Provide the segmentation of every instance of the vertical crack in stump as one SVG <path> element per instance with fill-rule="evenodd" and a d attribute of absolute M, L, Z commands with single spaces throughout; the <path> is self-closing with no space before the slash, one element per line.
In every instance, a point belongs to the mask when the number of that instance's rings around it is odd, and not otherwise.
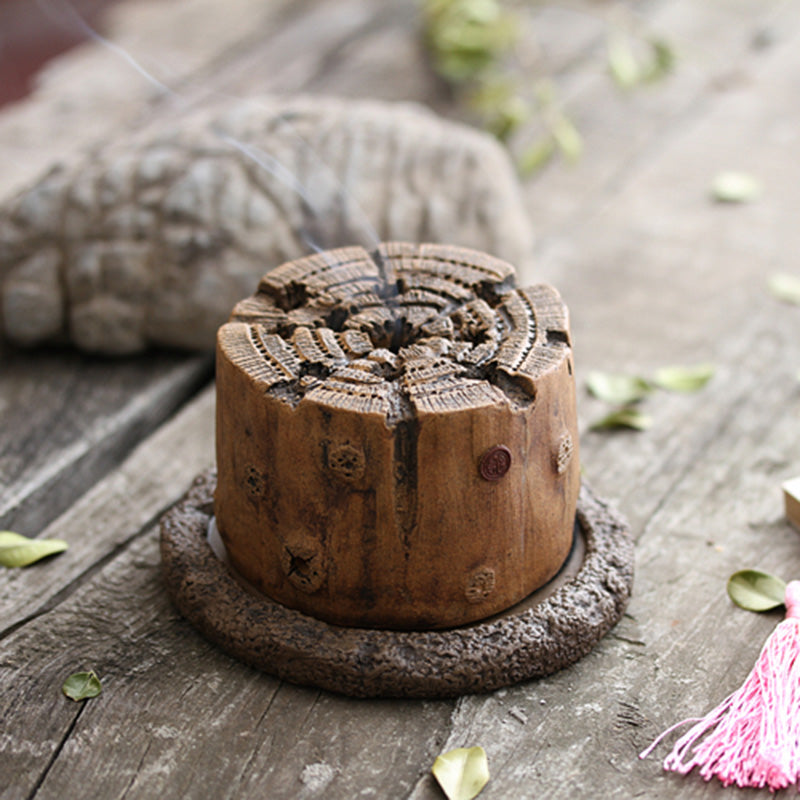
<path fill-rule="evenodd" d="M 410 559 L 412 544 L 412 533 L 416 523 L 416 503 L 418 484 L 417 446 L 418 426 L 413 413 L 397 423 L 395 428 L 393 473 L 395 482 L 395 515 L 397 528 L 403 543 L 403 554 L 406 562 Z M 407 409 L 411 411 L 411 405 L 406 398 Z"/>

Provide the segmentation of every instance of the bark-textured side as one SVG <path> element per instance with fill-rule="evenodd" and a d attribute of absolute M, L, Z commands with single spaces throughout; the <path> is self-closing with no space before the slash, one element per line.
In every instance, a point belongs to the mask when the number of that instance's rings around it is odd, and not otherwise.
<path fill-rule="evenodd" d="M 514 604 L 553 577 L 569 552 L 579 481 L 574 389 L 567 312 L 556 291 L 545 285 L 515 290 L 513 268 L 504 261 L 460 247 L 387 243 L 371 255 L 361 248 L 344 248 L 288 263 L 265 276 L 256 295 L 240 303 L 218 337 L 217 457 L 219 474 L 215 513 L 231 558 L 244 575 L 273 599 L 336 624 L 419 629 L 450 626 L 484 618 Z"/>

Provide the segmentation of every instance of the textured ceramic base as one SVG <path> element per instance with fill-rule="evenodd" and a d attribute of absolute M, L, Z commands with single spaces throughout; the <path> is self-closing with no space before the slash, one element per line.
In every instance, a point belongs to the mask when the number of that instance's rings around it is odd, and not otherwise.
<path fill-rule="evenodd" d="M 161 550 L 167 588 L 180 613 L 205 636 L 234 657 L 285 680 L 360 697 L 443 697 L 486 691 L 555 672 L 584 657 L 621 616 L 631 595 L 633 576 L 633 545 L 624 520 L 583 485 L 578 502 L 576 547 L 558 577 L 530 597 L 500 615 L 467 626 L 439 631 L 397 631 L 337 627 L 288 608 L 245 588 L 225 564 L 215 556 L 206 538 L 213 511 L 214 470 L 199 476 L 183 500 L 161 519 Z"/>

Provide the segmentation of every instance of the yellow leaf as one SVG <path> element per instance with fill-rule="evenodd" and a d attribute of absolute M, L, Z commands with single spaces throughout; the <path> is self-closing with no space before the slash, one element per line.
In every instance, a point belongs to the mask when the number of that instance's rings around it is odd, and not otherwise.
<path fill-rule="evenodd" d="M 758 180 L 747 173 L 732 171 L 725 171 L 717 174 L 712 182 L 711 193 L 714 200 L 721 203 L 746 203 L 755 199 L 761 192 L 761 186 Z"/>
<path fill-rule="evenodd" d="M 482 747 L 477 746 L 469 748 L 458 748 L 438 756 L 432 768 L 432 773 L 449 800 L 471 800 L 479 794 L 489 780 L 488 762 L 485 751 Z"/>
<path fill-rule="evenodd" d="M 768 280 L 768 287 L 771 293 L 777 298 L 783 301 L 791 304 L 800 305 L 800 277 L 786 273 L 774 273 Z"/>
<path fill-rule="evenodd" d="M 68 548 L 68 544 L 64 540 L 52 539 L 32 539 L 10 531 L 0 531 L 0 565 L 7 567 L 25 567 L 51 555 L 62 552 Z"/>

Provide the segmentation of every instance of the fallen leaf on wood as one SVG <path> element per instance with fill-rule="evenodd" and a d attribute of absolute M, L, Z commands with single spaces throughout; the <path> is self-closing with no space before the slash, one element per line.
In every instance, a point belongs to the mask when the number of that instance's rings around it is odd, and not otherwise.
<path fill-rule="evenodd" d="M 649 40 L 653 58 L 650 74 L 648 79 L 652 81 L 661 79 L 669 74 L 675 66 L 676 56 L 672 47 L 666 40 L 656 37 Z"/>
<path fill-rule="evenodd" d="M 609 69 L 613 78 L 618 85 L 624 88 L 630 88 L 641 82 L 641 68 L 626 37 L 615 36 L 609 41 L 607 57 Z"/>
<path fill-rule="evenodd" d="M 608 67 L 614 81 L 623 89 L 630 89 L 643 84 L 659 80 L 667 75 L 673 68 L 675 59 L 673 50 L 665 40 L 658 38 L 651 38 L 640 44 L 640 48 L 646 48 L 646 53 L 637 55 L 630 37 L 618 32 L 609 38 L 607 53 Z"/>
<path fill-rule="evenodd" d="M 703 388 L 713 376 L 716 368 L 710 364 L 700 364 L 695 366 L 670 366 L 661 368 L 656 371 L 653 381 L 658 387 L 670 391 L 688 393 L 696 392 Z"/>
<path fill-rule="evenodd" d="M 783 605 L 786 588 L 786 583 L 779 577 L 757 570 L 742 570 L 731 575 L 727 584 L 728 595 L 735 604 L 746 610 L 759 612 L 773 609 Z"/>
<path fill-rule="evenodd" d="M 728 203 L 744 203 L 754 200 L 761 192 L 761 186 L 758 180 L 745 172 L 725 171 L 717 174 L 712 182 L 711 193 L 714 201 Z"/>
<path fill-rule="evenodd" d="M 780 300 L 791 304 L 800 305 L 800 277 L 785 273 L 775 273 L 768 280 L 768 288 L 773 295 Z"/>
<path fill-rule="evenodd" d="M 592 395 L 605 402 L 618 405 L 627 405 L 639 401 L 652 392 L 654 386 L 647 380 L 638 376 L 619 374 L 613 374 L 597 371 L 591 371 L 587 380 L 587 388 Z"/>
<path fill-rule="evenodd" d="M 68 544 L 64 540 L 52 539 L 32 539 L 10 531 L 0 531 L 0 565 L 7 567 L 24 567 L 32 564 L 48 556 L 62 552 L 68 548 Z"/>
<path fill-rule="evenodd" d="M 67 678 L 62 686 L 62 692 L 66 696 L 74 701 L 78 701 L 98 696 L 102 691 L 102 686 L 98 677 L 94 671 L 74 673 Z"/>
<path fill-rule="evenodd" d="M 573 163 L 580 159 L 583 151 L 583 139 L 576 127 L 571 120 L 562 114 L 558 114 L 553 120 L 551 124 L 551 131 L 554 139 L 560 151 L 567 160 Z"/>
<path fill-rule="evenodd" d="M 626 428 L 641 431 L 649 429 L 652 425 L 652 418 L 634 408 L 623 408 L 612 412 L 591 425 L 591 430 L 610 430 L 622 428 Z"/>
<path fill-rule="evenodd" d="M 452 750 L 437 757 L 432 768 L 432 772 L 443 791 L 449 800 L 471 800 L 479 794 L 489 780 L 488 762 L 485 751 L 482 747 L 477 746 L 469 748 L 459 748 Z"/>
<path fill-rule="evenodd" d="M 550 161 L 556 152 L 556 144 L 555 139 L 551 136 L 547 136 L 527 147 L 520 155 L 517 163 L 520 173 L 525 177 L 532 175 Z"/>

